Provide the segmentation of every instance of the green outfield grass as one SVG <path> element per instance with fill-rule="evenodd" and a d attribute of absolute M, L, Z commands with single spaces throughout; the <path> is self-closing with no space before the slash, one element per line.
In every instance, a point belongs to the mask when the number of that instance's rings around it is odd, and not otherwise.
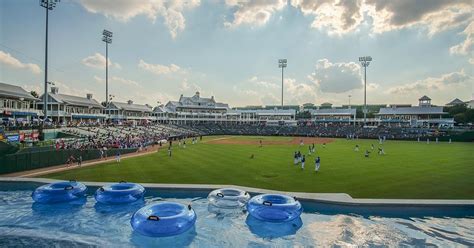
<path fill-rule="evenodd" d="M 321 167 L 319 173 L 314 173 L 314 155 L 307 157 L 306 169 L 302 170 L 293 164 L 293 151 L 300 150 L 307 154 L 308 146 L 300 147 L 296 145 L 270 145 L 260 148 L 256 145 L 210 144 L 204 142 L 218 137 L 205 137 L 202 143 L 194 145 L 189 141 L 186 149 L 179 149 L 174 143 L 173 156 L 168 158 L 166 148 L 154 154 L 125 159 L 120 164 L 110 163 L 51 174 L 42 177 L 88 181 L 122 181 L 158 183 L 215 184 L 229 184 L 279 190 L 288 191 L 332 193 L 347 193 L 356 198 L 409 198 L 474 199 L 474 143 L 431 143 L 407 141 L 388 141 L 384 144 L 386 156 L 377 155 L 378 140 L 358 140 L 350 141 L 339 139 L 323 147 L 317 144 L 317 153 L 321 158 Z M 375 150 L 368 159 L 363 156 L 363 151 L 370 148 L 371 143 L 375 145 Z M 263 137 L 264 142 L 270 140 L 289 140 L 289 137 Z M 235 137 L 240 140 L 249 139 L 259 139 L 259 137 Z M 358 143 L 361 148 L 359 152 L 354 152 L 354 147 Z M 249 157 L 254 153 L 254 159 Z"/>

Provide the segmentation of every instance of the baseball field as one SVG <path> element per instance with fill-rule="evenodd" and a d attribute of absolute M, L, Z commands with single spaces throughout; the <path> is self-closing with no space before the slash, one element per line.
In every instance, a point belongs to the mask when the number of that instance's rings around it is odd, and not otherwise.
<path fill-rule="evenodd" d="M 115 182 L 123 180 L 132 182 L 147 183 L 219 184 L 228 184 L 286 191 L 330 193 L 346 193 L 356 198 L 470 199 L 474 199 L 474 143 L 445 143 L 406 141 L 387 141 L 381 146 L 377 140 L 357 140 L 310 138 L 238 136 L 210 136 L 195 144 L 191 144 L 191 139 L 187 140 L 185 148 L 174 141 L 170 157 L 168 153 L 168 145 L 164 145 L 157 153 L 124 159 L 120 163 L 108 162 L 99 165 L 75 169 L 41 176 L 42 177 L 61 179 L 74 179 L 84 181 L 104 181 Z M 294 151 L 299 151 L 306 156 L 305 168 L 301 170 L 301 164 L 294 165 Z M 318 155 L 321 159 L 321 166 L 318 172 L 314 172 L 315 159 Z M 316 153 L 309 155 L 309 145 L 315 143 Z M 385 155 L 378 155 L 378 147 L 383 147 Z M 363 156 L 366 150 L 370 151 L 369 157 Z M 355 145 L 359 145 L 359 151 L 355 151 Z M 303 139 L 304 146 L 300 144 Z"/>

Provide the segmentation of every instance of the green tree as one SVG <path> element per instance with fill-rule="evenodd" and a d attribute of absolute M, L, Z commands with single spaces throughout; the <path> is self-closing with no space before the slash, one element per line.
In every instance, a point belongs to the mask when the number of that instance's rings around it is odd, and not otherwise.
<path fill-rule="evenodd" d="M 466 118 L 465 113 L 457 113 L 459 114 L 455 114 L 454 117 L 454 121 L 457 123 L 466 123 Z"/>
<path fill-rule="evenodd" d="M 39 98 L 39 96 L 37 92 L 35 91 L 31 91 L 30 93 L 33 97 L 38 98 Z"/>

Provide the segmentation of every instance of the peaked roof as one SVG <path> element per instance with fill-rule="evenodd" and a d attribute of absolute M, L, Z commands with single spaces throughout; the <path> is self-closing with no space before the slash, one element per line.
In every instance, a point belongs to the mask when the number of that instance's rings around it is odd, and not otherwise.
<path fill-rule="evenodd" d="M 165 106 L 161 105 L 159 106 L 158 106 L 154 108 L 153 107 L 153 112 L 156 113 L 165 113 L 174 112 L 173 110 Z"/>
<path fill-rule="evenodd" d="M 151 112 L 152 110 L 152 108 L 151 107 L 147 105 L 137 104 L 132 104 L 120 102 L 115 102 L 113 101 L 109 103 L 120 109 L 131 111 L 147 112 Z"/>
<path fill-rule="evenodd" d="M 38 100 L 38 99 L 34 97 L 28 92 L 19 86 L 2 83 L 0 81 L 0 96 L 2 96 L 12 98 L 23 98 L 27 100 Z"/>
<path fill-rule="evenodd" d="M 201 97 L 198 91 L 194 96 L 190 97 L 186 97 L 182 95 L 180 97 L 178 101 L 169 101 L 166 105 L 167 107 L 175 109 L 176 107 L 197 108 L 223 108 L 228 109 L 229 105 L 225 103 L 217 102 L 215 101 L 214 97 L 209 98 L 205 98 Z"/>
<path fill-rule="evenodd" d="M 463 104 L 465 103 L 461 100 L 457 98 L 455 98 L 455 99 L 445 105 L 452 106 L 462 104 Z"/>
<path fill-rule="evenodd" d="M 430 100 L 432 99 L 425 95 L 423 96 L 419 99 L 420 101 L 423 100 Z"/>
<path fill-rule="evenodd" d="M 57 101 L 57 102 L 66 104 L 70 105 L 79 106 L 91 107 L 100 108 L 104 108 L 101 104 L 94 99 L 90 99 L 86 97 L 82 97 L 70 95 L 62 94 L 57 93 L 57 94 L 52 93 L 48 93 L 48 97 L 50 97 Z M 48 102 L 50 102 L 50 98 L 48 98 Z"/>

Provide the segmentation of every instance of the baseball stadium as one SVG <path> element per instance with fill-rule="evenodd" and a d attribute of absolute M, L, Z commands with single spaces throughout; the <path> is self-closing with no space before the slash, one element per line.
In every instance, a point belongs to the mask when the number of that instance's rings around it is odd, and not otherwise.
<path fill-rule="evenodd" d="M 308 1 L 227 1 L 74 1 L 42 0 L 32 8 L 30 3 L 7 0 L 0 5 L 3 20 L 11 20 L 0 33 L 0 200 L 0 247 L 474 247 L 474 100 L 463 101 L 473 82 L 469 43 L 451 44 L 453 39 L 437 37 L 446 31 L 471 37 L 473 20 L 460 14 L 472 13 L 472 5 L 463 2 L 387 4 L 383 6 L 377 1 L 355 1 L 354 6 L 338 0 L 319 3 Z M 387 56 L 397 60 L 406 47 L 414 58 L 402 60 L 423 60 L 427 65 L 388 68 Z M 29 42 L 44 33 L 31 30 L 46 14 L 45 50 L 38 53 Z M 257 45 L 283 30 L 289 32 L 302 44 L 282 38 L 283 47 L 268 44 L 268 49 Z M 49 18 L 73 23 L 85 34 L 74 40 L 72 30 L 63 23 L 48 23 Z M 437 56 L 451 59 L 446 67 L 457 71 L 449 73 L 430 63 Z M 222 65 L 221 56 L 230 63 L 253 65 L 238 73 Z M 223 12 L 232 12 L 233 19 L 217 27 L 206 22 L 222 19 Z M 399 16 L 394 8 L 415 9 L 423 16 Z M 90 44 L 105 45 L 105 56 L 98 52 L 83 59 L 91 50 Z M 315 72 L 304 72 L 309 56 L 318 58 Z M 100 26 L 100 40 L 91 41 L 87 29 Z M 329 51 L 308 52 L 319 38 Z M 149 51 L 160 51 L 169 65 L 152 64 L 147 61 L 163 59 Z M 299 28 L 307 24 L 310 17 L 315 17 L 310 34 Z M 363 54 L 373 51 L 377 56 L 348 57 L 354 50 Z M 266 62 L 271 59 L 276 76 L 269 76 Z M 430 52 L 449 43 L 446 54 Z M 167 29 L 170 37 L 154 34 L 155 29 Z M 15 17 L 23 7 L 31 17 Z M 375 83 L 367 83 L 367 73 L 373 73 Z M 385 75 L 414 82 L 404 84 Z M 360 15 L 346 16 L 355 7 Z M 360 48 L 351 48 L 357 35 Z M 401 40 L 386 31 L 410 38 Z M 146 32 L 149 38 L 140 37 L 136 32 Z M 431 76 L 432 70 L 439 70 L 439 77 Z M 109 49 L 114 53 L 113 63 L 108 56 Z M 412 75 L 424 75 L 426 79 L 415 79 Z M 378 58 L 383 65 L 373 68 Z M 106 74 L 103 79 L 94 70 Z M 399 42 L 389 46 L 389 39 Z M 48 69 L 48 55 L 53 62 Z M 240 72 L 248 79 L 238 79 Z M 390 46 L 395 52 L 385 53 Z"/>

